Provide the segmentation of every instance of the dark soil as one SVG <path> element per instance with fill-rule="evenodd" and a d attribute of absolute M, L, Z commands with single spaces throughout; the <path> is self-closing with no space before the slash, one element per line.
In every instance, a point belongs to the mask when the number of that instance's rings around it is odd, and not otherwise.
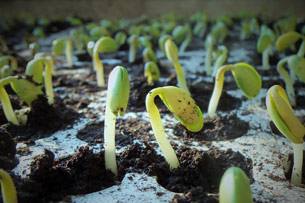
<path fill-rule="evenodd" d="M 1 126 L 6 130 L 18 141 L 22 141 L 30 139 L 34 140 L 50 136 L 55 132 L 61 129 L 72 126 L 74 122 L 78 119 L 80 115 L 72 109 L 67 108 L 60 98 L 56 97 L 53 105 L 49 105 L 47 99 L 43 96 L 39 96 L 37 100 L 33 101 L 31 106 L 31 110 L 28 115 L 28 120 L 26 126 L 17 126 L 10 123 L 9 124 Z"/>
<path fill-rule="evenodd" d="M 17 151 L 16 150 L 16 143 L 14 139 L 12 139 L 11 135 L 5 130 L 1 128 L 0 129 L 0 168 L 7 170 L 13 169 L 19 162 L 18 161 L 15 157 Z"/>

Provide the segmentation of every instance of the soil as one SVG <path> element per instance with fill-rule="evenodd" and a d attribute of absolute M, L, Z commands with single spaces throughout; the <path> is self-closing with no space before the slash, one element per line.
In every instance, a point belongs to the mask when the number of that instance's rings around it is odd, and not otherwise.
<path fill-rule="evenodd" d="M 1 128 L 0 129 L 0 168 L 7 170 L 11 170 L 12 169 L 19 163 L 17 158 L 16 160 L 15 156 L 17 151 L 16 148 L 16 143 L 14 139 L 12 139 L 11 135 L 5 130 Z"/>

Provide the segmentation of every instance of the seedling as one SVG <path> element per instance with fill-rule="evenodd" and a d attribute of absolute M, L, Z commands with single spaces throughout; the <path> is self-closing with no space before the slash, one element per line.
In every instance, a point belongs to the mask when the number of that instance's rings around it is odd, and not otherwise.
<path fill-rule="evenodd" d="M 96 72 L 97 83 L 99 87 L 103 87 L 105 86 L 104 75 L 103 65 L 100 59 L 99 58 L 99 53 L 108 53 L 116 51 L 117 47 L 117 45 L 113 38 L 109 37 L 103 37 L 97 41 L 94 46 L 93 53 L 93 65 L 94 69 Z"/>
<path fill-rule="evenodd" d="M 244 40 L 248 38 L 254 33 L 258 34 L 260 31 L 259 25 L 256 19 L 256 18 L 252 17 L 254 18 L 248 19 L 246 19 L 242 20 L 242 28 L 240 38 L 242 40 Z"/>
<path fill-rule="evenodd" d="M 29 49 L 30 49 L 32 53 L 32 57 L 33 56 L 37 53 L 39 49 L 39 45 L 38 42 L 33 42 L 29 44 Z"/>
<path fill-rule="evenodd" d="M 116 66 L 112 71 L 109 76 L 108 84 L 107 99 L 105 116 L 104 135 L 105 159 L 105 163 L 106 169 L 110 170 L 117 176 L 118 174 L 116 161 L 115 146 L 115 128 L 116 116 L 118 115 L 122 116 L 124 114 L 128 104 L 130 88 L 128 72 L 125 68 L 121 66 Z"/>
<path fill-rule="evenodd" d="M 124 32 L 121 31 L 117 32 L 114 38 L 115 42 L 116 40 L 117 46 L 121 46 L 121 45 L 125 44 L 127 37 L 127 36 Z"/>
<path fill-rule="evenodd" d="M 153 46 L 151 42 L 151 37 L 147 36 L 143 36 L 139 37 L 139 42 L 142 47 L 147 48 L 152 48 Z"/>
<path fill-rule="evenodd" d="M 8 52 L 8 48 L 6 40 L 1 36 L 0 37 L 0 50 L 3 52 Z"/>
<path fill-rule="evenodd" d="M 144 49 L 143 52 L 143 61 L 146 62 L 152 61 L 156 63 L 157 63 L 157 58 L 155 53 L 152 48 L 148 47 Z"/>
<path fill-rule="evenodd" d="M 208 35 L 205 41 L 205 47 L 206 51 L 205 58 L 205 71 L 207 75 L 211 75 L 212 71 L 211 68 L 212 58 L 213 48 L 215 43 L 215 39 L 213 35 L 209 34 L 211 35 Z"/>
<path fill-rule="evenodd" d="M 72 29 L 70 32 L 70 36 L 73 40 L 75 44 L 77 51 L 77 52 L 81 52 L 83 48 L 83 46 L 84 46 L 82 41 L 80 37 L 80 33 L 75 29 Z"/>
<path fill-rule="evenodd" d="M 8 56 L 9 55 L 5 56 L 1 56 L 0 59 L 0 70 L 1 68 L 0 75 L 0 79 L 9 76 L 13 75 L 13 71 L 16 70 L 17 70 L 18 67 L 16 58 L 12 56 Z"/>
<path fill-rule="evenodd" d="M 251 66 L 249 64 L 243 63 L 237 63 L 235 64 L 222 66 L 217 72 L 213 91 L 212 96 L 209 103 L 208 110 L 208 114 L 210 117 L 214 117 L 222 91 L 224 80 L 224 75 L 226 71 L 231 70 L 234 77 L 237 85 L 242 91 L 247 98 L 254 98 L 259 92 L 262 86 L 262 83 L 261 78 L 257 71 Z"/>
<path fill-rule="evenodd" d="M 5 116 L 6 116 L 7 120 L 15 125 L 19 125 L 19 122 L 14 112 L 8 95 L 4 87 L 6 84 L 10 84 L 12 88 L 16 93 L 22 99 L 29 105 L 36 99 L 38 94 L 43 94 L 40 87 L 37 84 L 25 77 L 15 76 L 10 76 L 0 80 L 0 98 Z"/>
<path fill-rule="evenodd" d="M 253 201 L 251 189 L 249 180 L 247 176 L 242 169 L 241 169 L 237 167 L 231 167 L 226 170 L 226 171 L 222 177 L 220 184 L 219 191 L 219 202 L 222 203 L 252 203 Z"/>
<path fill-rule="evenodd" d="M 274 25 L 274 29 L 277 35 L 283 34 L 289 32 L 294 31 L 296 30 L 297 22 L 297 18 L 296 16 L 291 14 L 288 14 L 283 18 L 277 21 Z"/>
<path fill-rule="evenodd" d="M 269 60 L 269 56 L 272 52 L 272 45 L 274 42 L 276 37 L 273 31 L 265 25 L 263 25 L 262 27 L 261 25 L 261 30 L 257 45 L 257 49 L 258 53 L 262 53 L 262 66 L 264 70 L 269 70 L 270 68 Z"/>
<path fill-rule="evenodd" d="M 211 34 L 215 39 L 216 42 L 221 43 L 224 41 L 228 33 L 228 29 L 225 23 L 220 21 L 218 22 L 212 27 Z"/>
<path fill-rule="evenodd" d="M 274 85 L 268 90 L 266 98 L 266 103 L 267 109 L 272 120 L 281 133 L 290 141 L 292 142 L 293 149 L 294 153 L 294 164 L 291 177 L 291 183 L 297 186 L 301 186 L 302 177 L 303 147 L 305 131 L 305 127 L 302 124 L 294 114 L 286 93 L 282 87 L 278 85 Z"/>
<path fill-rule="evenodd" d="M 135 60 L 136 54 L 136 50 L 139 46 L 139 42 L 138 35 L 134 34 L 132 35 L 128 38 L 129 48 L 129 57 L 128 59 L 129 63 L 133 63 Z"/>
<path fill-rule="evenodd" d="M 224 63 L 227 59 L 228 55 L 228 50 L 224 45 L 220 45 L 222 46 L 219 46 L 216 52 L 214 52 L 215 56 L 215 64 L 214 64 L 212 76 L 215 77 L 218 70 Z"/>
<path fill-rule="evenodd" d="M 61 38 L 54 40 L 52 43 L 52 50 L 55 55 L 58 56 L 62 55 L 64 49 L 65 49 L 65 53 L 67 61 L 69 67 L 72 67 L 73 65 L 72 56 L 73 58 L 73 51 L 72 40 L 69 38 Z"/>
<path fill-rule="evenodd" d="M 160 76 L 160 72 L 158 67 L 156 63 L 152 61 L 148 61 L 150 62 L 146 62 L 145 65 L 144 76 L 147 77 L 147 81 L 149 85 L 152 84 L 153 81 L 155 81 L 159 80 Z"/>
<path fill-rule="evenodd" d="M 54 97 L 52 81 L 52 66 L 48 59 L 42 58 L 37 58 L 32 60 L 27 64 L 26 69 L 26 74 L 29 75 L 33 76 L 33 80 L 41 85 L 44 80 L 45 91 L 46 89 L 46 95 L 48 99 L 48 102 L 50 105 L 54 103 Z M 41 88 L 43 87 L 41 86 L 40 86 Z"/>
<path fill-rule="evenodd" d="M 54 60 L 54 55 L 53 55 L 49 53 L 37 53 L 34 57 L 34 59 L 44 58 L 48 60 L 50 63 L 52 71 L 52 75 L 55 75 Z"/>
<path fill-rule="evenodd" d="M 146 108 L 149 115 L 153 131 L 157 141 L 164 155 L 166 160 L 170 167 L 170 169 L 174 169 L 179 167 L 179 162 L 177 157 L 172 147 L 166 137 L 165 132 L 163 128 L 161 118 L 157 107 L 154 102 L 155 97 L 159 96 L 167 107 L 184 126 L 189 130 L 193 132 L 197 132 L 201 130 L 203 126 L 204 120 L 202 113 L 200 109 L 196 104 L 194 100 L 183 90 L 179 88 L 172 86 L 165 87 L 156 88 L 150 91 L 146 97 Z"/>
<path fill-rule="evenodd" d="M 186 38 L 187 34 L 187 28 L 185 26 L 179 25 L 180 26 L 176 26 L 174 30 L 172 31 L 172 35 L 174 39 L 178 44 L 182 43 L 182 41 Z"/>
<path fill-rule="evenodd" d="M 218 16 L 216 20 L 217 24 L 219 22 L 221 22 L 229 26 L 230 26 L 234 23 L 233 22 L 230 16 L 226 14 L 221 14 L 223 15 Z"/>
<path fill-rule="evenodd" d="M 158 41 L 159 47 L 164 54 L 166 54 L 165 45 L 165 41 L 166 43 L 167 39 L 171 39 L 173 38 L 169 35 L 165 34 L 161 36 Z"/>
<path fill-rule="evenodd" d="M 36 27 L 33 31 L 32 33 L 35 37 L 40 38 L 45 38 L 46 36 L 46 35 L 43 28 L 41 27 Z"/>
<path fill-rule="evenodd" d="M 179 62 L 178 49 L 175 43 L 170 39 L 168 39 L 165 44 L 166 55 L 168 59 L 172 62 L 176 70 L 176 73 L 178 82 L 178 86 L 182 89 L 189 95 L 191 95 L 188 89 L 186 81 L 183 70 Z"/>
<path fill-rule="evenodd" d="M 110 35 L 109 31 L 105 28 L 100 26 L 96 26 L 92 28 L 89 33 L 92 40 L 96 41 L 97 40 L 101 38 L 106 36 L 110 36 Z"/>
<path fill-rule="evenodd" d="M 93 51 L 95 44 L 95 42 L 93 41 L 89 41 L 87 44 L 87 50 L 88 54 L 92 57 L 93 55 Z"/>
<path fill-rule="evenodd" d="M 179 48 L 179 52 L 182 53 L 183 53 L 191 42 L 192 40 L 192 32 L 191 28 L 189 24 L 187 24 L 183 27 L 187 27 L 185 28 L 187 32 L 185 38 Z"/>
<path fill-rule="evenodd" d="M 293 86 L 295 78 L 295 75 L 303 82 L 305 83 L 305 60 L 304 56 L 305 52 L 305 35 L 300 34 L 296 32 L 288 32 L 288 33 L 281 35 L 276 42 L 276 48 L 278 51 L 282 51 L 294 44 L 300 39 L 304 40 L 303 41 L 301 45 L 297 54 L 286 57 L 280 60 L 277 65 L 277 69 L 280 74 L 284 80 L 288 97 L 292 106 L 295 106 L 296 104 L 294 88 Z M 290 76 L 289 74 L 286 70 L 284 66 L 287 62 L 290 72 Z"/>
<path fill-rule="evenodd" d="M 207 19 L 208 21 L 207 15 L 201 12 L 199 12 L 191 16 L 190 20 L 192 21 L 190 22 L 196 23 L 193 29 L 193 34 L 199 37 L 200 38 L 202 38 L 206 30 L 207 26 Z"/>
<path fill-rule="evenodd" d="M 2 169 L 0 169 L 0 177 L 1 189 L 3 200 L 4 203 L 17 203 L 17 196 L 15 186 L 13 181 L 11 177 L 7 172 Z"/>

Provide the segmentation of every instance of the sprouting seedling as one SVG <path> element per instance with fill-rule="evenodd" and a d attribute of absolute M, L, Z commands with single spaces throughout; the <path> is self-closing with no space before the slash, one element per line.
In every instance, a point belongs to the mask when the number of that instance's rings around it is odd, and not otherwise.
<path fill-rule="evenodd" d="M 187 27 L 185 28 L 187 32 L 186 31 L 186 35 L 182 43 L 179 48 L 179 52 L 182 53 L 183 53 L 191 42 L 192 40 L 192 32 L 191 28 L 189 24 L 187 24 L 183 27 Z"/>
<path fill-rule="evenodd" d="M 301 185 L 302 177 L 303 147 L 305 131 L 305 128 L 295 115 L 294 116 L 293 110 L 289 102 L 287 95 L 285 91 L 282 87 L 278 85 L 273 85 L 268 91 L 266 97 L 266 103 L 267 109 L 272 120 L 281 133 L 290 141 L 292 142 L 293 149 L 294 153 L 294 164 L 292 173 L 291 178 L 291 183 L 298 186 Z"/>
<path fill-rule="evenodd" d="M 6 40 L 2 37 L 4 36 L 0 36 L 0 51 L 7 52 L 8 52 L 8 48 Z"/>
<path fill-rule="evenodd" d="M 0 177 L 1 189 L 3 200 L 4 203 L 17 203 L 17 195 L 15 186 L 13 181 L 11 177 L 7 172 L 2 169 L 0 169 Z"/>
<path fill-rule="evenodd" d="M 39 45 L 38 42 L 33 42 L 29 44 L 29 49 L 30 49 L 32 53 L 32 57 L 33 56 L 37 53 L 39 49 Z"/>
<path fill-rule="evenodd" d="M 72 29 L 69 34 L 70 34 L 70 36 L 73 40 L 75 44 L 77 51 L 80 52 L 82 51 L 83 47 L 84 46 L 82 41 L 80 37 L 80 33 L 75 29 Z"/>
<path fill-rule="evenodd" d="M 246 19 L 242 20 L 242 23 L 241 28 L 242 26 L 241 32 L 240 39 L 243 40 L 248 38 L 254 33 L 258 34 L 260 30 L 259 25 L 255 17 L 254 17 L 250 19 Z"/>
<path fill-rule="evenodd" d="M 38 58 L 31 60 L 27 65 L 25 74 L 33 76 L 33 80 L 41 85 L 44 80 L 45 91 L 46 89 L 46 95 L 48 99 L 48 102 L 50 105 L 54 103 L 54 95 L 52 81 L 52 68 L 51 64 L 48 59 L 42 58 Z"/>
<path fill-rule="evenodd" d="M 247 98 L 254 98 L 259 92 L 262 86 L 262 81 L 260 76 L 256 70 L 251 66 L 249 64 L 243 63 L 237 63 L 235 64 L 222 66 L 217 72 L 213 91 L 212 96 L 209 103 L 208 110 L 208 114 L 210 117 L 214 117 L 218 104 L 222 91 L 224 80 L 224 75 L 226 71 L 231 70 L 234 77 L 237 85 L 242 91 Z"/>
<path fill-rule="evenodd" d="M 116 66 L 111 72 L 109 76 L 108 85 L 106 106 L 104 131 L 105 159 L 105 163 L 106 169 L 110 170 L 117 176 L 118 174 L 116 161 L 115 146 L 115 128 L 116 116 L 118 115 L 122 116 L 125 112 L 128 104 L 130 88 L 128 72 L 125 68 L 121 66 Z"/>
<path fill-rule="evenodd" d="M 214 64 L 212 76 L 215 77 L 218 70 L 224 63 L 227 59 L 228 55 L 228 49 L 223 45 L 221 45 L 221 47 L 220 45 L 215 53 L 215 64 Z"/>
<path fill-rule="evenodd" d="M 170 39 L 168 39 L 165 44 L 166 55 L 168 59 L 172 62 L 176 70 L 176 73 L 178 82 L 178 86 L 182 89 L 189 95 L 191 95 L 189 90 L 188 89 L 186 81 L 183 70 L 179 62 L 178 49 L 175 43 Z"/>
<path fill-rule="evenodd" d="M 155 40 L 159 39 L 159 38 L 161 34 L 159 28 L 160 27 L 156 24 L 151 24 L 149 25 L 144 27 L 144 31 Z"/>
<path fill-rule="evenodd" d="M 34 59 L 44 58 L 48 60 L 50 63 L 52 71 L 52 75 L 55 75 L 54 60 L 54 55 L 50 53 L 44 53 L 40 52 L 42 53 L 37 53 L 34 57 Z"/>
<path fill-rule="evenodd" d="M 258 53 L 262 53 L 262 66 L 264 70 L 269 70 L 270 68 L 269 60 L 269 56 L 272 52 L 272 46 L 276 36 L 275 35 L 273 31 L 265 25 L 261 25 L 261 30 L 257 45 L 257 49 Z"/>
<path fill-rule="evenodd" d="M 8 95 L 4 87 L 6 84 L 10 84 L 12 88 L 21 99 L 22 99 L 29 105 L 36 99 L 38 94 L 43 94 L 40 87 L 37 84 L 25 77 L 17 76 L 10 76 L 0 80 L 0 98 L 5 116 L 9 122 L 13 123 L 15 125 L 19 125 L 19 122 L 14 112 Z"/>
<path fill-rule="evenodd" d="M 185 26 L 180 25 L 176 26 L 172 32 L 172 35 L 174 39 L 178 44 L 182 43 L 182 41 L 186 38 L 187 34 L 188 30 L 187 32 L 187 27 Z"/>
<path fill-rule="evenodd" d="M 229 167 L 225 172 L 221 179 L 219 190 L 219 202 L 222 203 L 252 203 L 253 201 L 251 189 L 249 180 L 247 176 L 243 170 L 237 167 Z"/>
<path fill-rule="evenodd" d="M 223 15 L 218 16 L 216 20 L 217 24 L 219 22 L 221 22 L 229 26 L 231 26 L 233 23 L 233 21 L 230 16 L 226 14 L 221 14 Z"/>
<path fill-rule="evenodd" d="M 184 126 L 189 130 L 193 132 L 197 132 L 201 130 L 203 126 L 204 120 L 202 113 L 200 109 L 196 104 L 194 100 L 183 90 L 177 87 L 173 86 L 167 86 L 153 89 L 147 94 L 146 99 L 146 108 L 149 115 L 153 131 L 157 141 L 164 155 L 166 160 L 170 167 L 170 169 L 174 169 L 179 167 L 179 162 L 175 153 L 172 147 L 166 137 L 165 132 L 163 128 L 161 118 L 157 107 L 154 102 L 155 97 L 159 96 L 167 107 Z"/>
<path fill-rule="evenodd" d="M 96 41 L 97 40 L 101 38 L 106 36 L 110 36 L 110 35 L 109 31 L 105 28 L 100 26 L 96 26 L 92 28 L 89 33 L 92 40 Z"/>
<path fill-rule="evenodd" d="M 201 12 L 199 12 L 191 16 L 190 20 L 192 21 L 190 22 L 196 23 L 193 29 L 193 34 L 199 37 L 200 38 L 202 38 L 206 30 L 207 26 L 207 19 L 208 21 L 207 15 Z"/>
<path fill-rule="evenodd" d="M 165 34 L 161 36 L 158 41 L 159 47 L 161 51 L 165 54 L 166 54 L 165 45 L 165 41 L 166 43 L 167 39 L 171 39 L 172 37 L 169 35 Z"/>
<path fill-rule="evenodd" d="M 0 74 L 0 78 L 4 78 L 8 76 L 12 75 L 14 70 L 17 70 L 18 66 L 18 64 L 16 58 L 12 56 L 8 55 L 4 56 L 1 56 L 0 59 L 0 67 L 1 71 Z"/>
<path fill-rule="evenodd" d="M 156 63 L 157 63 L 157 58 L 155 53 L 152 48 L 148 47 L 146 47 L 143 51 L 143 58 L 144 62 L 147 62 L 152 61 Z"/>
<path fill-rule="evenodd" d="M 116 33 L 114 38 L 115 42 L 116 40 L 117 46 L 121 46 L 121 45 L 125 44 L 127 37 L 127 36 L 124 32 L 120 31 Z"/>
<path fill-rule="evenodd" d="M 72 67 L 73 65 L 72 56 L 73 58 L 73 49 L 72 40 L 69 38 L 61 38 L 54 40 L 52 43 L 52 50 L 55 55 L 58 56 L 62 55 L 64 49 L 65 49 L 65 53 L 67 61 L 69 67 Z"/>
<path fill-rule="evenodd" d="M 284 80 L 288 97 L 292 106 L 295 106 L 296 104 L 294 88 L 293 86 L 295 78 L 295 75 L 303 82 L 305 83 L 305 60 L 304 56 L 305 52 L 305 36 L 296 32 L 289 32 L 280 36 L 276 42 L 276 48 L 278 51 L 282 51 L 294 44 L 300 39 L 304 40 L 303 41 L 301 45 L 297 54 L 286 57 L 280 60 L 277 65 L 277 70 L 280 74 Z M 290 74 L 286 70 L 284 66 L 287 63 L 290 70 Z"/>
<path fill-rule="evenodd" d="M 205 58 L 205 71 L 207 75 L 211 75 L 212 71 L 211 69 L 212 59 L 213 48 L 215 43 L 215 39 L 213 35 L 209 34 L 211 35 L 208 35 L 205 41 L 205 47 L 206 51 Z"/>
<path fill-rule="evenodd" d="M 87 44 L 87 51 L 90 56 L 93 56 L 93 51 L 95 44 L 95 42 L 93 41 L 89 41 Z"/>
<path fill-rule="evenodd" d="M 274 29 L 277 35 L 283 34 L 289 32 L 294 31 L 296 30 L 297 22 L 297 17 L 295 15 L 289 14 L 285 16 L 283 16 L 285 17 L 277 21 L 274 25 Z"/>
<path fill-rule="evenodd" d="M 153 46 L 151 42 L 151 37 L 149 36 L 142 36 L 140 37 L 139 38 L 139 42 L 142 47 L 147 48 L 147 47 L 152 48 Z"/>
<path fill-rule="evenodd" d="M 212 27 L 211 34 L 215 39 L 216 42 L 221 43 L 224 41 L 228 33 L 228 29 L 225 23 L 220 21 L 219 21 Z"/>
<path fill-rule="evenodd" d="M 33 30 L 32 34 L 38 38 L 45 38 L 46 36 L 44 29 L 41 27 L 37 27 Z"/>
<path fill-rule="evenodd" d="M 149 85 L 152 84 L 153 81 L 155 81 L 159 80 L 160 76 L 160 72 L 158 67 L 156 63 L 152 61 L 149 61 L 145 63 L 144 70 L 145 68 L 144 72 L 144 76 L 147 77 L 147 81 Z"/>
<path fill-rule="evenodd" d="M 117 45 L 113 38 L 109 37 L 103 37 L 97 41 L 94 46 L 93 53 L 93 65 L 94 69 L 96 72 L 97 83 L 99 87 L 104 87 L 105 85 L 104 76 L 104 72 L 103 65 L 100 59 L 99 58 L 99 53 L 108 53 L 116 51 L 117 47 Z"/>
<path fill-rule="evenodd" d="M 138 35 L 134 34 L 132 35 L 128 38 L 129 48 L 129 57 L 128 59 L 129 63 L 133 63 L 135 61 L 136 53 L 136 49 L 138 48 L 139 44 L 139 40 Z"/>

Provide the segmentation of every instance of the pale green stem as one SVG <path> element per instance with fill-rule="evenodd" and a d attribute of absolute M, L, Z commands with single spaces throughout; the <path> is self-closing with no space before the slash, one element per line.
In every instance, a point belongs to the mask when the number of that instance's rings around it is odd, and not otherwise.
<path fill-rule="evenodd" d="M 207 75 L 211 75 L 212 70 L 211 69 L 211 64 L 212 56 L 213 46 L 209 46 L 209 47 L 206 53 L 205 62 L 205 70 L 207 74 Z"/>
<path fill-rule="evenodd" d="M 269 58 L 269 54 L 271 50 L 271 46 L 270 46 L 264 50 L 262 54 L 262 64 L 263 70 L 268 70 L 270 69 Z"/>
<path fill-rule="evenodd" d="M 93 56 L 93 65 L 95 72 L 96 70 L 96 75 L 97 83 L 99 87 L 105 87 L 104 74 L 103 64 L 101 62 L 99 58 L 99 53 L 96 51 L 94 51 Z"/>
<path fill-rule="evenodd" d="M 277 65 L 277 71 L 279 72 L 283 79 L 285 83 L 286 89 L 287 94 L 290 102 L 292 106 L 295 106 L 296 104 L 294 89 L 292 81 L 288 72 L 285 70 L 284 65 L 284 64 L 288 62 L 288 58 L 283 58 L 285 59 L 280 60 Z"/>
<path fill-rule="evenodd" d="M 111 111 L 109 107 L 108 103 L 107 103 L 105 115 L 104 133 L 104 137 L 105 157 L 105 168 L 111 170 L 117 177 L 118 173 L 116 160 L 115 147 L 115 127 L 116 117 Z"/>
<path fill-rule="evenodd" d="M 184 40 L 179 48 L 179 53 L 183 53 L 191 41 L 192 39 L 192 37 L 190 33 L 186 36 L 185 40 Z"/>
<path fill-rule="evenodd" d="M 67 38 L 66 43 L 65 52 L 67 60 L 68 66 L 71 67 L 73 66 L 72 56 L 73 50 L 72 44 L 72 40 L 68 39 Z"/>
<path fill-rule="evenodd" d="M 129 60 L 128 58 L 129 62 L 129 63 L 133 63 L 135 61 L 136 53 L 136 47 L 134 43 L 131 43 L 129 49 Z"/>
<path fill-rule="evenodd" d="M 157 95 L 162 94 L 162 88 L 157 88 L 152 91 L 149 94 L 146 98 L 146 105 L 147 111 L 149 115 L 153 131 L 160 148 L 164 155 L 166 160 L 170 167 L 170 169 L 178 168 L 179 166 L 179 162 L 177 157 L 173 149 L 168 140 L 162 124 L 161 118 L 158 109 L 154 103 L 154 99 Z"/>
<path fill-rule="evenodd" d="M 54 102 L 54 95 L 52 81 L 52 68 L 51 63 L 47 60 L 45 68 L 45 72 L 44 81 L 45 85 L 46 95 L 48 99 L 48 102 L 51 106 Z"/>
<path fill-rule="evenodd" d="M 4 113 L 8 121 L 14 124 L 15 125 L 19 125 L 19 123 L 14 112 L 8 95 L 6 91 L 2 85 L 0 88 L 0 97 Z"/>
<path fill-rule="evenodd" d="M 208 109 L 208 113 L 209 117 L 214 117 L 222 91 L 224 80 L 224 73 L 229 70 L 231 70 L 235 67 L 231 65 L 225 65 L 227 66 L 222 66 L 217 72 L 217 73 L 216 77 L 213 91 L 209 104 Z"/>
<path fill-rule="evenodd" d="M 219 57 L 217 59 L 214 66 L 212 76 L 215 77 L 217 73 L 217 72 L 224 62 L 226 61 L 227 57 L 227 51 L 223 51 L 225 52 Z"/>
<path fill-rule="evenodd" d="M 291 178 L 291 183 L 297 186 L 300 186 L 302 183 L 302 174 L 303 156 L 303 144 L 298 144 L 292 143 L 293 147 L 294 155 L 294 163 Z"/>
<path fill-rule="evenodd" d="M 181 65 L 178 60 L 174 62 L 173 63 L 176 70 L 177 76 L 178 86 L 182 89 L 189 95 L 191 95 L 191 94 L 187 86 L 186 80 L 184 74 L 183 70 L 181 66 Z"/>
<path fill-rule="evenodd" d="M 305 41 L 304 39 L 298 51 L 297 55 L 303 57 L 304 57 L 305 53 Z"/>
<path fill-rule="evenodd" d="M 3 200 L 4 203 L 17 203 L 17 196 L 15 187 L 12 179 L 8 173 L 1 169 L 0 170 L 0 177 L 1 189 Z"/>

